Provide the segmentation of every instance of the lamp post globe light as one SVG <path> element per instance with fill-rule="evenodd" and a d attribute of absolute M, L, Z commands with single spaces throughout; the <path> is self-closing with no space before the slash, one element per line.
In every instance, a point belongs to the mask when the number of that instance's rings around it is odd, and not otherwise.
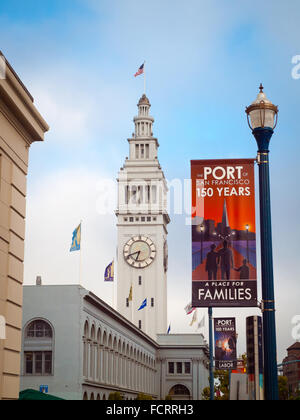
<path fill-rule="evenodd" d="M 270 192 L 269 161 L 269 144 L 278 120 L 278 107 L 272 104 L 267 98 L 264 92 L 261 84 L 259 93 L 256 99 L 246 110 L 249 126 L 257 142 L 258 148 L 259 184 L 260 209 L 261 249 L 261 254 L 262 296 L 263 323 L 264 341 L 264 367 L 265 389 L 265 400 L 278 400 L 277 352 L 276 347 L 275 299 L 274 292 L 273 263 L 272 240 L 271 215 Z"/>

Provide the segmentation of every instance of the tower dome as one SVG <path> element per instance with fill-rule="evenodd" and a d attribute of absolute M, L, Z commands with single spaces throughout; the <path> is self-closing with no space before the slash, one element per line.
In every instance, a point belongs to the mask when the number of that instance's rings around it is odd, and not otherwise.
<path fill-rule="evenodd" d="M 138 106 L 142 105 L 146 105 L 151 106 L 150 102 L 146 95 L 144 94 L 143 94 L 139 101 Z"/>

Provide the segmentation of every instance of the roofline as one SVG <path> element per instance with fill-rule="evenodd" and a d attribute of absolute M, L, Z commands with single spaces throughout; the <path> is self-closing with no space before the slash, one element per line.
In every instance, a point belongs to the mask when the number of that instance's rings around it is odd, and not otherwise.
<path fill-rule="evenodd" d="M 0 58 L 5 60 L 5 75 L 4 80 L 0 80 L 0 96 L 8 110 L 16 117 L 27 133 L 26 141 L 29 145 L 36 141 L 43 141 L 45 133 L 51 128 L 49 126 L 34 104 L 34 100 L 32 96 L 13 68 L 7 60 L 4 54 L 0 50 Z"/>
<path fill-rule="evenodd" d="M 94 294 L 94 293 L 89 291 L 85 289 L 86 293 L 83 298 L 89 302 L 98 306 L 121 324 L 135 333 L 143 337 L 143 339 L 153 346 L 157 349 L 160 347 L 158 343 L 128 320 L 124 317 L 118 312 L 105 302 Z"/>
<path fill-rule="evenodd" d="M 3 57 L 7 66 L 13 74 L 22 87 L 29 97 L 34 104 L 34 99 L 33 97 L 28 90 L 18 75 L 13 68 L 9 62 L 6 57 L 0 49 L 0 57 Z"/>

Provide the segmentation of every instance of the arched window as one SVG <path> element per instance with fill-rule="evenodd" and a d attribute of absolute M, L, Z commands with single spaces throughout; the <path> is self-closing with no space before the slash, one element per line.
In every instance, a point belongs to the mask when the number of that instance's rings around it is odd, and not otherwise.
<path fill-rule="evenodd" d="M 23 367 L 24 375 L 29 376 L 46 376 L 53 375 L 53 329 L 49 322 L 41 319 L 37 319 L 29 323 L 25 329 L 24 340 L 24 360 Z"/>
<path fill-rule="evenodd" d="M 190 395 L 190 393 L 187 387 L 183 385 L 179 384 L 177 385 L 176 385 L 170 390 L 169 395 L 172 396 L 178 397 L 182 396 L 189 397 Z"/>
<path fill-rule="evenodd" d="M 26 330 L 26 338 L 52 338 L 53 334 L 51 326 L 46 321 L 42 320 L 35 320 L 29 324 Z"/>

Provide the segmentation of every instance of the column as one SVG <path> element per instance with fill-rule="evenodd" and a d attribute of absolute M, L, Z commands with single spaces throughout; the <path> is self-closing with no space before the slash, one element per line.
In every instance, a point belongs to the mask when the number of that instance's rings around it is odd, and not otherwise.
<path fill-rule="evenodd" d="M 197 374 L 197 360 L 198 359 L 194 358 L 192 360 L 192 398 L 193 400 L 197 400 L 197 379 L 198 381 Z"/>
<path fill-rule="evenodd" d="M 100 345 L 99 348 L 99 370 L 100 368 L 99 375 L 99 382 L 102 383 L 104 382 L 103 374 L 104 368 L 103 354 L 104 350 L 104 346 L 102 345 Z"/>

